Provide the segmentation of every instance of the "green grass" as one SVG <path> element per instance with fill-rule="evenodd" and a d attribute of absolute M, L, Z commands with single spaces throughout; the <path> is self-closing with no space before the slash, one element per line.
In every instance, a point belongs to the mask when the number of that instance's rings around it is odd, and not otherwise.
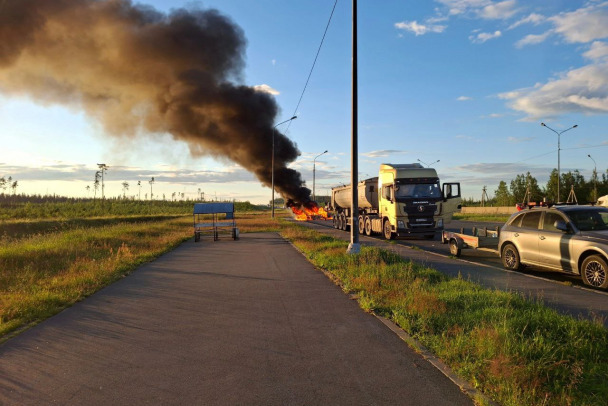
<path fill-rule="evenodd" d="M 469 214 L 457 213 L 453 215 L 453 220 L 471 221 L 494 222 L 504 223 L 509 219 L 510 215 L 494 214 L 495 215 L 481 214 Z"/>
<path fill-rule="evenodd" d="M 457 373 L 500 404 L 505 406 L 540 405 L 605 405 L 608 398 L 608 333 L 601 323 L 577 320 L 557 313 L 541 304 L 515 294 L 486 289 L 462 279 L 452 279 L 432 269 L 416 265 L 388 251 L 363 246 L 360 255 L 346 255 L 347 243 L 297 226 L 286 226 L 282 234 L 294 243 L 312 263 L 332 274 L 339 282 L 345 291 L 356 294 L 361 307 L 391 319 L 447 363 Z"/>

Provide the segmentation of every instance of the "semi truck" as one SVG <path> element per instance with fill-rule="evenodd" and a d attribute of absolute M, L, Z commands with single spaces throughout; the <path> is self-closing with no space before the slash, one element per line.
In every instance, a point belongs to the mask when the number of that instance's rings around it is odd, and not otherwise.
<path fill-rule="evenodd" d="M 426 168 L 418 163 L 411 164 L 381 164 L 378 177 L 362 180 L 357 184 L 358 210 L 354 226 L 358 228 L 360 234 L 381 234 L 387 239 L 406 236 L 415 236 L 429 238 L 434 238 L 436 232 L 443 230 L 445 224 L 451 221 L 453 213 L 460 210 L 462 201 L 460 187 L 460 183 L 445 183 L 441 186 L 436 170 L 432 168 Z M 330 210 L 332 211 L 334 228 L 348 231 L 353 226 L 351 212 L 352 191 L 350 184 L 332 188 Z"/>

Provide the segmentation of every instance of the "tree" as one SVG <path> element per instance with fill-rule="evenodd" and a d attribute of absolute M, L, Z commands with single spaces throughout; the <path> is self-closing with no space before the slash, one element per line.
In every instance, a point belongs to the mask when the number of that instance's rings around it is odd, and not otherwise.
<path fill-rule="evenodd" d="M 13 195 L 17 194 L 16 193 L 16 190 L 18 186 L 18 181 L 14 181 L 11 185 L 11 187 L 13 191 Z"/>
<path fill-rule="evenodd" d="M 126 198 L 126 191 L 130 190 L 129 189 L 129 183 L 126 181 L 125 180 L 122 184 L 123 194 L 123 198 Z"/>
<path fill-rule="evenodd" d="M 87 185 L 85 188 L 87 192 L 87 199 L 90 193 L 90 189 L 91 189 L 90 185 Z"/>
<path fill-rule="evenodd" d="M 100 171 L 96 171 L 95 175 L 94 184 L 94 198 L 95 200 L 96 196 L 97 191 L 99 188 L 101 177 L 101 173 Z"/>
<path fill-rule="evenodd" d="M 153 200 L 153 194 L 152 190 L 153 192 L 152 186 L 155 182 L 154 178 L 153 176 L 149 182 L 151 190 L 150 195 L 150 200 Z"/>
<path fill-rule="evenodd" d="M 549 201 L 553 202 L 557 202 L 561 201 L 557 194 L 557 181 L 558 177 L 557 173 L 557 169 L 554 168 L 551 173 L 548 181 L 545 187 L 545 195 Z M 563 188 L 560 187 L 560 195 Z"/>
<path fill-rule="evenodd" d="M 0 190 L 1 188 L 3 193 L 7 186 L 7 180 L 3 177 L 1 177 L 0 180 Z"/>
<path fill-rule="evenodd" d="M 575 170 L 562 174 L 561 181 L 567 191 L 569 192 L 573 187 L 578 200 L 579 196 L 582 200 L 586 200 L 588 196 L 591 191 L 588 184 L 585 182 L 584 177 L 580 174 L 579 170 Z"/>
<path fill-rule="evenodd" d="M 538 201 L 542 200 L 542 192 L 540 188 L 536 179 L 528 172 L 525 174 L 517 175 L 515 179 L 511 181 L 510 187 L 511 193 L 515 202 L 518 202 L 526 203 L 529 201 Z M 526 191 L 529 191 L 529 195 L 526 199 Z M 526 202 L 523 200 L 527 200 Z"/>
<path fill-rule="evenodd" d="M 512 197 L 508 189 L 507 185 L 505 181 L 500 181 L 498 188 L 495 192 L 496 205 L 501 206 L 510 206 L 513 204 Z"/>

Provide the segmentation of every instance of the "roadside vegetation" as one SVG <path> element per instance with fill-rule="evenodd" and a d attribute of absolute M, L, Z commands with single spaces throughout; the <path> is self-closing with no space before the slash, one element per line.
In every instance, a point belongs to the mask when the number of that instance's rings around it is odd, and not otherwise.
<path fill-rule="evenodd" d="M 600 319 L 596 322 L 582 321 L 558 314 L 539 303 L 514 294 L 486 289 L 463 279 L 451 279 L 432 269 L 411 263 L 388 251 L 364 246 L 360 254 L 346 255 L 347 243 L 280 219 L 289 215 L 278 209 L 276 220 L 270 219 L 269 211 L 249 211 L 244 208 L 237 211 L 237 224 L 241 233 L 260 231 L 277 231 L 299 248 L 314 265 L 328 273 L 347 292 L 355 294 L 362 308 L 391 319 L 447 363 L 454 371 L 501 405 L 605 405 L 608 398 L 608 333 Z M 151 260 L 192 237 L 192 202 L 184 203 L 180 213 L 173 207 L 162 209 L 159 201 L 156 215 L 143 212 L 129 214 L 38 219 L 13 217 L 0 222 L 0 341 L 21 329 L 45 319 L 135 270 L 138 265 Z"/>
<path fill-rule="evenodd" d="M 346 292 L 355 294 L 361 307 L 392 320 L 448 364 L 453 370 L 499 404 L 507 406 L 538 405 L 605 405 L 608 398 L 608 332 L 601 322 L 584 321 L 561 315 L 539 303 L 516 294 L 487 289 L 460 278 L 452 279 L 435 270 L 414 264 L 388 251 L 364 246 L 358 255 L 346 255 L 347 243 L 296 225 L 283 228 L 282 234 L 300 249 L 313 264 L 331 274 Z"/>
<path fill-rule="evenodd" d="M 505 215 L 501 214 L 490 214 L 462 213 L 455 213 L 453 216 L 453 220 L 470 221 L 477 221 L 490 222 L 505 223 L 509 219 L 510 215 L 506 214 Z"/>

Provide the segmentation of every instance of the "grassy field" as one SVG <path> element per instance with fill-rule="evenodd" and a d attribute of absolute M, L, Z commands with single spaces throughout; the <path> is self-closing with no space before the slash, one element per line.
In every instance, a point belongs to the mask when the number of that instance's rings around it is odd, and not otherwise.
<path fill-rule="evenodd" d="M 437 271 L 410 263 L 390 252 L 363 246 L 360 255 L 346 256 L 346 243 L 280 219 L 272 220 L 267 212 L 238 212 L 237 221 L 241 233 L 260 231 L 278 231 L 296 245 L 313 264 L 331 274 L 345 291 L 356 294 L 361 307 L 391 319 L 447 363 L 453 370 L 502 405 L 605 405 L 608 393 L 608 333 L 601 323 L 573 320 L 517 295 L 485 289 L 462 279 L 450 279 Z M 13 219 L 0 222 L 3 243 L 0 247 L 0 340 L 56 313 L 133 271 L 141 263 L 149 261 L 192 237 L 191 203 L 186 212 L 151 215 L 144 213 L 98 217 L 45 219 L 38 221 Z"/>

